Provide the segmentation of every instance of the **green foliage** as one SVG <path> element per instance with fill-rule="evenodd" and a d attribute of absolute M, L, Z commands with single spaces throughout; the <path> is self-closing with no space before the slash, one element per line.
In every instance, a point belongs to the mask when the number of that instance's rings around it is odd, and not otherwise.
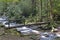
<path fill-rule="evenodd" d="M 40 22 L 41 20 L 45 22 L 46 21 L 50 20 L 50 5 L 50 1 L 48 0 L 0 0 L 0 16 L 6 16 L 10 18 L 8 19 L 20 19 L 21 24 L 22 23 L 27 22 L 25 23 L 34 22 Z M 60 0 L 59 1 L 55 0 L 53 0 L 53 1 L 51 5 L 54 5 L 52 7 L 52 11 L 53 13 L 51 14 L 56 15 L 56 14 L 60 15 L 60 10 L 59 12 L 60 8 Z M 23 19 L 23 17 L 24 17 L 24 18 Z M 54 18 L 55 18 L 55 17 L 54 16 Z M 24 20 L 25 20 L 25 21 L 24 22 Z M 53 21 L 54 21 L 54 20 L 53 19 Z"/>

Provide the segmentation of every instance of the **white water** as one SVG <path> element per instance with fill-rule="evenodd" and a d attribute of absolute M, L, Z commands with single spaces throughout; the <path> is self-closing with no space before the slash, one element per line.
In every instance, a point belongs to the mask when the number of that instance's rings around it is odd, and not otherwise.
<path fill-rule="evenodd" d="M 45 33 L 41 33 L 40 40 L 54 40 L 56 36 L 53 34 Z"/>

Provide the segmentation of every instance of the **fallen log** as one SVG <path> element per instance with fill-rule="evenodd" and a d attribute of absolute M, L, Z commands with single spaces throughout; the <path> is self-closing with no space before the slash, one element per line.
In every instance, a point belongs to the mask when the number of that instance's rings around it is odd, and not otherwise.
<path fill-rule="evenodd" d="M 48 24 L 50 22 L 36 22 L 38 23 L 34 23 L 22 24 L 16 25 L 18 26 L 10 27 L 10 26 L 6 28 L 14 28 L 26 26 L 38 25 Z"/>

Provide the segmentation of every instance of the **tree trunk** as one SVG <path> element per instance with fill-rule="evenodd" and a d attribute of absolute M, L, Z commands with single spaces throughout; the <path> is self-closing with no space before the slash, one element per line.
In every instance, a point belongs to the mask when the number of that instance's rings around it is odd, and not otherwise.
<path fill-rule="evenodd" d="M 52 33 L 54 29 L 53 23 L 54 25 L 53 14 L 53 8 L 52 10 L 53 6 L 52 3 L 53 5 L 53 0 L 50 0 L 50 24 L 52 28 Z"/>
<path fill-rule="evenodd" d="M 41 11 L 40 12 L 40 22 L 42 22 L 42 0 L 40 0 Z"/>

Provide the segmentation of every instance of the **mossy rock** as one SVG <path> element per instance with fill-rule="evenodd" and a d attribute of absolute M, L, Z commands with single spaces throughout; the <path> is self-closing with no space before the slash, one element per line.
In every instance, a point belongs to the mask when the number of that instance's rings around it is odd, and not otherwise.
<path fill-rule="evenodd" d="M 5 26 L 0 24 L 0 28 L 3 27 Z"/>

